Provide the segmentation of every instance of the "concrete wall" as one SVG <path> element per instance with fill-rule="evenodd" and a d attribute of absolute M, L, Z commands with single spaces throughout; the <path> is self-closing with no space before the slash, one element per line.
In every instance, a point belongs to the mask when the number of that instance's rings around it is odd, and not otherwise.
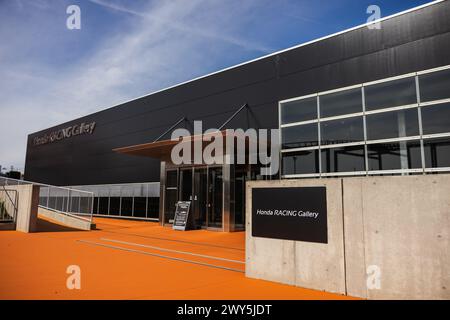
<path fill-rule="evenodd" d="M 253 278 L 264 279 L 287 284 L 345 294 L 345 272 L 343 240 L 342 189 L 341 181 L 334 179 L 322 180 L 294 180 L 272 181 L 255 181 L 247 184 L 246 207 L 246 275 Z M 295 187 L 297 186 L 323 186 L 327 187 L 328 223 L 328 244 L 313 243 L 252 237 L 251 212 L 252 198 L 251 187 Z"/>
<path fill-rule="evenodd" d="M 95 229 L 95 224 L 92 223 L 88 221 L 75 217 L 69 216 L 59 212 L 39 207 L 39 215 L 46 217 L 50 219 L 58 222 L 66 226 L 77 229 L 82 230 L 90 230 Z"/>
<path fill-rule="evenodd" d="M 429 175 L 425 176 L 393 177 L 343 179 L 347 280 L 348 294 L 373 299 L 450 299 L 450 175 Z M 365 271 L 370 266 L 377 266 L 380 271 L 381 289 L 367 289 Z"/>
<path fill-rule="evenodd" d="M 336 292 L 369 299 L 450 299 L 450 175 L 368 177 L 272 181 L 261 181 L 247 183 L 247 229 L 246 272 L 247 276 L 332 292 Z M 269 187 L 300 186 L 327 186 L 328 224 L 329 244 L 319 244 L 271 239 L 255 238 L 251 237 L 251 187 Z M 379 270 L 379 286 L 367 286 Z"/>
<path fill-rule="evenodd" d="M 14 186 L 8 185 L 7 188 L 9 190 L 16 190 L 18 199 L 17 201 L 18 209 L 16 220 L 16 230 L 23 232 L 35 232 L 37 223 L 37 215 L 39 200 L 39 186 L 31 185 L 20 185 Z"/>
<path fill-rule="evenodd" d="M 0 231 L 7 231 L 16 230 L 16 224 L 12 222 L 10 223 L 0 223 Z"/>

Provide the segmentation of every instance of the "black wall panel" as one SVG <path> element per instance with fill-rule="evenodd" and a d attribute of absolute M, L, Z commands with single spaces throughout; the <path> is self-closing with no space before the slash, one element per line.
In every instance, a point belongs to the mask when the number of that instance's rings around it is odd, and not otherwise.
<path fill-rule="evenodd" d="M 220 126 L 238 107 L 247 102 L 251 110 L 245 110 L 228 124 L 228 128 L 276 128 L 278 124 L 278 101 L 304 95 L 450 64 L 450 3 L 447 1 L 383 21 L 381 30 L 370 30 L 364 27 L 307 45 L 292 49 L 141 98 L 29 135 L 24 179 L 58 185 L 102 184 L 159 181 L 159 161 L 147 158 L 116 154 L 111 149 L 152 141 L 180 118 L 187 117 L 190 121 L 203 119 L 204 129 Z M 93 135 L 82 135 L 40 146 L 32 146 L 33 138 L 54 130 L 83 122 L 96 121 L 96 127 Z M 183 123 L 179 126 L 192 129 L 192 123 Z"/>

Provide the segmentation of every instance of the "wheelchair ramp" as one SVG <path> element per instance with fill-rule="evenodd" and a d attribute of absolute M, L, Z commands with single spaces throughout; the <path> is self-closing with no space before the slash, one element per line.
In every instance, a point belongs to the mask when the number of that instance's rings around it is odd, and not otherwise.
<path fill-rule="evenodd" d="M 38 212 L 38 216 L 46 218 L 58 223 L 64 226 L 76 229 L 82 230 L 86 230 L 86 231 L 95 229 L 95 224 L 89 220 L 78 216 L 39 206 Z"/>
<path fill-rule="evenodd" d="M 36 215 L 46 218 L 66 227 L 81 230 L 90 230 L 95 229 L 95 224 L 92 223 L 93 219 L 92 215 L 94 194 L 91 192 L 69 188 L 21 180 L 18 180 L 4 177 L 0 177 L 0 185 L 5 191 L 8 189 L 22 189 L 24 185 L 33 187 L 36 192 L 36 196 L 29 201 L 35 201 L 33 212 L 34 220 L 36 220 Z M 2 212 L 2 217 L 7 215 Z M 7 198 L 4 195 L 1 199 Z M 5 195 L 11 196 L 9 193 Z M 7 211 L 12 213 L 12 210 Z"/>

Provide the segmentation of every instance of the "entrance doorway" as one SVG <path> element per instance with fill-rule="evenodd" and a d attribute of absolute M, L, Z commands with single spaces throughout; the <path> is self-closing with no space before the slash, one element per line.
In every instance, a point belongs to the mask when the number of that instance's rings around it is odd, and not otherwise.
<path fill-rule="evenodd" d="M 191 201 L 191 207 L 192 223 L 194 228 L 222 229 L 223 223 L 223 171 L 222 167 L 187 167 L 166 171 L 165 205 L 164 222 L 170 224 L 172 223 L 175 210 L 175 205 L 177 201 Z"/>

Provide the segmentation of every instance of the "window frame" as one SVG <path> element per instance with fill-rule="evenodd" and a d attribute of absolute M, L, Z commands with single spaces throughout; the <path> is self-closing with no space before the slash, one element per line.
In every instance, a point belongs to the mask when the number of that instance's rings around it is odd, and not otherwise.
<path fill-rule="evenodd" d="M 450 102 L 450 98 L 432 101 L 422 103 L 420 97 L 420 87 L 419 76 L 421 75 L 450 69 L 450 65 L 396 76 L 363 83 L 319 92 L 282 100 L 278 101 L 278 127 L 280 131 L 279 139 L 280 147 L 282 147 L 282 136 L 281 129 L 284 128 L 317 123 L 318 129 L 318 146 L 288 149 L 281 149 L 279 154 L 280 160 L 280 179 L 301 178 L 315 178 L 339 176 L 364 176 L 395 174 L 421 174 L 443 172 L 450 172 L 450 167 L 432 168 L 426 167 L 424 151 L 424 140 L 429 139 L 450 137 L 450 132 L 439 133 L 435 134 L 423 134 L 422 109 L 428 106 Z M 379 143 L 394 143 L 402 141 L 420 141 L 420 147 L 422 168 L 390 170 L 369 170 L 368 161 L 367 145 Z M 391 138 L 387 139 L 371 140 L 367 140 L 367 115 L 403 110 L 408 109 L 416 109 L 418 113 L 419 131 L 419 135 Z M 366 111 L 365 87 L 373 85 L 397 80 L 414 77 L 416 90 L 417 103 Z M 321 149 L 334 148 L 352 146 L 357 146 L 364 145 L 365 155 L 366 171 L 327 173 L 323 172 L 322 168 Z M 355 142 L 347 143 L 324 145 L 321 144 L 321 122 L 343 119 L 362 116 L 363 120 L 364 140 Z M 363 112 L 320 118 L 320 97 L 324 95 L 359 88 L 361 91 Z M 283 155 L 300 151 L 310 151 L 313 150 L 318 150 L 319 154 L 319 173 L 301 174 L 282 174 Z M 281 111 L 284 103 L 291 102 L 298 100 L 306 99 L 316 97 L 317 107 L 317 118 L 305 121 L 281 124 Z"/>

